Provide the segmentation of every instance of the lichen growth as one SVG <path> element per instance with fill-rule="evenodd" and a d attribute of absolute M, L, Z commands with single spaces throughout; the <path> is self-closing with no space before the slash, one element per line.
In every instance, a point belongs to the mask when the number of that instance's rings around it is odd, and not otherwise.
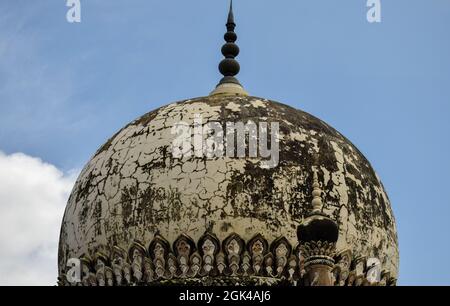
<path fill-rule="evenodd" d="M 159 232 L 171 242 L 183 232 L 197 240 L 209 228 L 221 239 L 234 232 L 247 240 L 257 233 L 262 233 L 270 241 L 284 235 L 292 245 L 297 245 L 296 228 L 311 209 L 312 189 L 312 168 L 317 167 L 323 193 L 324 210 L 338 222 L 340 231 L 338 250 L 351 249 L 353 253 L 363 256 L 378 256 L 395 277 L 398 269 L 398 251 L 395 221 L 388 198 L 381 183 L 367 160 L 353 144 L 334 129 L 322 121 L 306 113 L 283 104 L 254 97 L 234 96 L 216 97 L 212 96 L 173 103 L 151 112 L 128 124 L 99 149 L 80 174 L 67 205 L 61 231 L 59 250 L 59 268 L 63 269 L 68 258 L 95 251 L 96 246 L 114 243 L 126 249 L 133 240 L 149 241 Z M 186 160 L 176 159 L 171 155 L 172 126 L 180 121 L 192 122 L 195 114 L 201 114 L 204 121 L 235 122 L 280 122 L 280 164 L 271 170 L 259 167 L 259 158 L 237 158 L 223 157 L 211 159 L 193 157 Z"/>

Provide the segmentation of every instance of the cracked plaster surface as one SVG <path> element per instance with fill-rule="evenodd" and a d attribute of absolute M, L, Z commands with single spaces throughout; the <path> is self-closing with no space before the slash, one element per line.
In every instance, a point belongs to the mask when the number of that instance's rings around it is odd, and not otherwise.
<path fill-rule="evenodd" d="M 317 166 L 325 212 L 338 222 L 340 233 L 337 250 L 351 249 L 356 256 L 378 257 L 394 277 L 398 269 L 398 247 L 395 221 L 387 194 L 370 164 L 354 145 L 326 123 L 306 113 L 276 102 L 254 97 L 229 96 L 225 97 L 204 97 L 171 104 L 155 110 L 128 124 L 102 146 L 84 168 L 77 181 L 68 202 L 62 224 L 59 249 L 59 266 L 61 270 L 69 258 L 96 251 L 102 245 L 117 245 L 126 249 L 135 238 L 148 244 L 157 232 L 171 242 L 184 232 L 196 241 L 209 229 L 221 240 L 235 232 L 247 241 L 260 232 L 269 242 L 284 235 L 294 247 L 297 243 L 296 228 L 311 209 L 313 167 Z M 226 122 L 280 122 L 280 162 L 276 168 L 262 169 L 259 158 L 237 158 L 223 157 L 211 159 L 202 158 L 176 159 L 171 156 L 171 145 L 175 136 L 171 134 L 172 126 L 181 121 L 192 123 L 195 114 L 201 114 L 204 124 L 211 121 Z"/>

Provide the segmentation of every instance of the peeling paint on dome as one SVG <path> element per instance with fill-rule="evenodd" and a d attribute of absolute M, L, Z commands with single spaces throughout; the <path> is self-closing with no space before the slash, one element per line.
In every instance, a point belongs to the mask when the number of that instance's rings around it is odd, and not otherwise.
<path fill-rule="evenodd" d="M 364 156 L 343 136 L 324 122 L 306 113 L 282 104 L 259 98 L 240 96 L 210 96 L 173 103 L 151 112 L 130 123 L 105 143 L 83 169 L 75 185 L 67 205 L 62 225 L 59 248 L 59 267 L 61 273 L 68 258 L 94 252 L 100 245 L 116 245 L 127 249 L 134 240 L 151 241 L 157 233 L 172 243 L 180 234 L 187 234 L 196 241 L 209 229 L 221 240 L 235 232 L 247 241 L 260 232 L 269 241 L 285 236 L 294 247 L 297 243 L 296 228 L 311 209 L 312 189 L 312 169 L 316 165 L 322 187 L 324 209 L 339 225 L 338 251 L 348 249 L 356 256 L 378 257 L 395 278 L 398 268 L 398 253 L 396 227 L 389 200 L 379 179 Z M 205 122 L 280 122 L 280 161 L 277 167 L 270 169 L 259 168 L 259 158 L 239 158 L 223 157 L 211 159 L 202 158 L 178 159 L 172 157 L 171 146 L 173 136 L 170 129 L 179 121 L 192 122 L 196 113 L 200 114 Z"/>
<path fill-rule="evenodd" d="M 241 105 L 237 104 L 233 102 L 231 102 L 225 107 L 228 109 L 234 112 L 239 112 L 240 110 Z"/>

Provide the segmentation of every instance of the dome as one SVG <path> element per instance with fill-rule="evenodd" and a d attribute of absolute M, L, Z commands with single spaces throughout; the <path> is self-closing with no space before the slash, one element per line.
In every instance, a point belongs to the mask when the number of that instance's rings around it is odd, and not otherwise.
<path fill-rule="evenodd" d="M 398 247 L 395 221 L 387 194 L 369 162 L 353 144 L 329 125 L 307 113 L 277 102 L 248 95 L 235 76 L 241 68 L 235 58 L 239 53 L 236 41 L 234 15 L 230 7 L 222 52 L 225 58 L 218 66 L 224 77 L 209 96 L 173 103 L 148 113 L 127 125 L 100 147 L 82 171 L 69 198 L 61 228 L 58 260 L 60 285 L 142 285 L 147 284 L 208 285 L 395 285 L 398 271 Z"/>
<path fill-rule="evenodd" d="M 398 266 L 398 254 L 395 222 L 385 190 L 368 161 L 352 143 L 329 125 L 307 113 L 279 103 L 260 98 L 238 95 L 217 95 L 187 100 L 162 107 L 143 116 L 127 125 L 102 146 L 81 172 L 68 202 L 62 226 L 59 250 L 59 269 L 63 274 L 68 258 L 107 252 L 110 257 L 113 246 L 127 251 L 136 240 L 141 243 L 145 252 L 149 252 L 149 243 L 159 237 L 166 242 L 168 251 L 177 239 L 185 235 L 194 248 L 206 233 L 214 235 L 219 244 L 235 234 L 246 243 L 259 234 L 269 244 L 282 237 L 293 250 L 298 245 L 297 228 L 310 213 L 313 190 L 313 169 L 317 169 L 318 179 L 322 187 L 323 211 L 338 224 L 339 238 L 336 245 L 337 254 L 351 250 L 352 258 L 378 258 L 392 277 L 396 277 Z M 279 122 L 279 163 L 274 167 L 267 167 L 262 163 L 268 158 L 254 157 L 205 157 L 175 158 L 172 154 L 174 136 L 173 128 L 179 122 L 193 123 L 199 114 L 204 123 L 217 122 L 223 125 L 227 122 Z"/>

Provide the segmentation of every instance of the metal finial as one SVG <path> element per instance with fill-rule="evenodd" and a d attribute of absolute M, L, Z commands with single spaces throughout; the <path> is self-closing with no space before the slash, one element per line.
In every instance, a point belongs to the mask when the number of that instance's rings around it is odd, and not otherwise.
<path fill-rule="evenodd" d="M 227 28 L 228 30 L 228 26 L 235 26 L 229 31 L 233 31 L 236 25 L 234 21 L 233 4 L 233 0 L 230 1 L 230 6 L 229 11 L 227 23 Z"/>
<path fill-rule="evenodd" d="M 219 83 L 232 83 L 239 84 L 238 80 L 234 76 L 238 74 L 240 70 L 240 66 L 235 57 L 237 57 L 240 51 L 238 46 L 235 43 L 237 39 L 237 36 L 234 30 L 236 26 L 234 18 L 232 2 L 231 0 L 230 7 L 226 26 L 227 28 L 227 32 L 224 37 L 226 42 L 222 48 L 222 53 L 225 57 L 219 65 L 219 71 L 225 76 Z"/>
<path fill-rule="evenodd" d="M 226 43 L 222 47 L 221 51 L 225 59 L 222 60 L 219 65 L 219 70 L 223 76 L 216 88 L 211 94 L 235 93 L 247 95 L 247 94 L 243 89 L 241 85 L 235 76 L 240 72 L 240 66 L 238 62 L 235 58 L 239 55 L 240 50 L 236 43 L 237 37 L 236 33 L 234 31 L 236 26 L 234 18 L 233 7 L 233 1 L 231 0 L 230 5 L 227 21 L 226 27 L 227 31 L 224 36 Z"/>

